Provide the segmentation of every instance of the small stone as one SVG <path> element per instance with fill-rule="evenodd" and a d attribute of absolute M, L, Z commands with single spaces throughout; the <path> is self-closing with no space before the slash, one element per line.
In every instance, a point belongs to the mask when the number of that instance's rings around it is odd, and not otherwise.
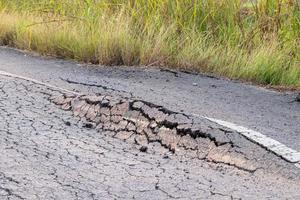
<path fill-rule="evenodd" d="M 198 86 L 198 83 L 194 83 L 191 85 L 195 86 Z"/>
<path fill-rule="evenodd" d="M 66 120 L 65 125 L 70 126 L 71 126 L 71 124 L 68 120 L 67 122 Z"/>
<path fill-rule="evenodd" d="M 88 128 L 89 129 L 93 128 L 93 124 L 91 123 L 84 123 L 83 126 L 84 128 Z"/>
<path fill-rule="evenodd" d="M 142 152 L 147 152 L 148 148 L 147 146 L 141 146 L 139 150 Z"/>

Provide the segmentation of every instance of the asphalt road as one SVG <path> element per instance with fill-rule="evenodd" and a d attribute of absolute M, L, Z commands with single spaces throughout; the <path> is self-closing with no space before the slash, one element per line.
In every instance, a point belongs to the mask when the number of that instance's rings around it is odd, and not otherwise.
<path fill-rule="evenodd" d="M 300 102 L 295 101 L 297 93 L 282 93 L 242 83 L 200 75 L 196 75 L 183 73 L 172 73 L 153 68 L 147 69 L 128 67 L 118 67 L 88 66 L 62 60 L 29 55 L 3 47 L 0 50 L 0 69 L 9 72 L 33 78 L 59 86 L 73 90 L 84 92 L 92 91 L 96 92 L 103 91 L 110 88 L 114 91 L 121 91 L 126 95 L 130 94 L 136 97 L 164 106 L 170 110 L 181 111 L 219 119 L 235 123 L 260 132 L 300 152 Z"/>
<path fill-rule="evenodd" d="M 299 199 L 300 180 L 299 171 L 290 164 L 262 149 L 255 149 L 263 155 L 253 159 L 261 163 L 265 163 L 265 167 L 251 172 L 219 162 L 211 162 L 193 157 L 174 154 L 157 142 L 149 143 L 147 152 L 141 151 L 140 146 L 114 137 L 115 132 L 88 128 L 85 123 L 69 111 L 64 111 L 48 100 L 50 96 L 62 94 L 61 92 L 32 82 L 0 75 L 0 199 L 134 199 L 254 199 Z M 200 76 L 162 72 L 156 69 L 147 70 L 128 68 L 105 68 L 93 69 L 65 61 L 28 56 L 13 50 L 4 49 L 0 50 L 0 69 L 41 80 L 63 88 L 82 92 L 87 94 L 98 93 L 120 94 L 124 96 L 137 96 L 174 110 L 182 110 L 186 112 L 204 114 L 198 108 L 205 105 L 201 101 L 209 96 L 198 99 L 197 104 L 190 104 L 190 109 L 188 99 L 196 98 L 203 89 L 199 81 L 225 82 L 268 95 L 272 95 L 287 100 L 292 100 L 294 94 L 281 94 L 237 83 Z M 177 91 L 183 87 L 187 87 L 194 91 L 189 95 L 183 95 L 188 91 L 182 90 L 183 96 L 176 99 Z M 296 117 L 298 104 L 292 102 L 287 104 Z M 207 108 L 212 116 L 216 112 L 210 105 L 214 102 L 207 102 Z M 255 151 L 247 146 L 240 149 L 241 153 Z M 160 83 L 164 86 L 161 90 L 156 89 Z M 211 86 L 207 88 L 217 89 L 222 86 Z M 187 75 L 186 86 L 182 85 L 184 80 Z M 293 127 L 288 130 L 294 134 Z"/>
<path fill-rule="evenodd" d="M 113 132 L 103 131 L 98 132 L 93 129 L 85 128 L 83 123 L 70 112 L 62 110 L 48 100 L 51 95 L 59 93 L 46 87 L 17 79 L 0 76 L 0 199 L 26 199 L 31 200 L 40 199 L 159 199 L 252 199 L 254 196 L 259 199 L 299 199 L 299 177 L 289 178 L 276 174 L 266 173 L 262 171 L 254 173 L 246 172 L 233 167 L 220 164 L 208 163 L 203 160 L 181 157 L 172 154 L 158 143 L 152 143 L 146 153 L 141 152 L 137 146 L 112 137 Z"/>

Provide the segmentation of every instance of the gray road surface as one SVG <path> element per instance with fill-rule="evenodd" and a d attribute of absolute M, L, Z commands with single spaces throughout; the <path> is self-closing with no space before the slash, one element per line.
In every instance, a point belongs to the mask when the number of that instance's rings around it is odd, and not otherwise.
<path fill-rule="evenodd" d="M 47 99 L 58 92 L 34 83 L 18 79 L 0 76 L 0 199 L 26 199 L 30 200 L 39 199 L 254 199 L 300 199 L 299 173 L 287 163 L 286 164 L 291 171 L 284 171 L 263 169 L 250 172 L 220 163 L 213 163 L 185 156 L 174 155 L 158 143 L 151 143 L 147 152 L 141 152 L 138 145 L 113 138 L 114 133 L 110 131 L 97 131 L 93 129 L 86 128 L 84 122 L 73 116 L 72 112 L 62 110 Z M 132 95 L 142 97 L 164 106 L 188 112 L 197 112 L 203 114 L 199 108 L 206 97 L 198 99 L 199 104 L 190 104 L 193 108 L 188 108 L 189 98 L 196 98 L 198 91 L 202 91 L 200 81 L 196 87 L 188 84 L 202 80 L 218 82 L 226 80 L 218 80 L 205 77 L 183 74 L 162 73 L 155 69 L 146 70 L 123 68 L 112 68 L 89 69 L 65 61 L 26 56 L 13 50 L 1 49 L 0 54 L 0 69 L 35 78 L 62 87 L 87 93 L 109 91 L 127 96 Z M 293 94 L 284 95 L 259 89 L 249 86 L 239 85 L 263 94 L 276 96 L 280 99 L 292 100 Z M 176 91 L 188 86 L 194 93 L 176 98 Z M 288 105 L 297 118 L 297 104 L 291 101 Z M 190 76 L 187 80 L 186 85 L 179 84 L 176 88 L 175 83 L 183 81 L 185 76 Z M 211 116 L 216 112 L 207 102 L 207 108 Z M 165 80 L 161 90 L 156 89 L 163 80 Z M 293 127 L 286 130 L 293 133 Z M 77 81 L 86 85 L 75 84 Z M 161 94 L 168 90 L 169 84 L 169 93 Z M 279 163 L 285 162 L 278 158 Z M 237 83 L 226 82 L 233 85 Z M 183 94 L 188 91 L 182 90 Z M 295 122 L 295 131 L 297 126 Z"/>
<path fill-rule="evenodd" d="M 111 132 L 97 132 L 93 129 L 84 128 L 78 118 L 74 118 L 71 112 L 63 111 L 48 101 L 49 95 L 55 92 L 44 87 L 28 82 L 0 76 L 0 199 L 87 199 L 240 199 L 251 199 L 255 197 L 261 199 L 271 199 L 296 198 L 300 197 L 298 192 L 300 188 L 298 178 L 286 178 L 277 174 L 253 173 L 245 172 L 232 167 L 214 164 L 195 159 L 174 156 L 158 144 L 153 143 L 147 154 L 140 152 L 136 146 L 111 137 Z"/>
<path fill-rule="evenodd" d="M 147 69 L 127 67 L 105 67 L 80 65 L 72 62 L 55 59 L 31 56 L 3 47 L 0 50 L 0 70 L 2 70 L 48 82 L 55 85 L 79 91 L 93 91 L 98 92 L 108 88 L 119 91 L 130 93 L 134 96 L 166 107 L 172 110 L 178 111 L 182 111 L 189 114 L 193 113 L 228 121 L 256 130 L 300 152 L 300 102 L 295 101 L 297 93 L 281 93 L 249 85 L 222 79 L 211 78 L 203 75 L 195 75 L 183 73 L 177 73 L 163 72 L 158 69 Z M 89 86 L 80 85 L 76 83 L 82 83 Z"/>

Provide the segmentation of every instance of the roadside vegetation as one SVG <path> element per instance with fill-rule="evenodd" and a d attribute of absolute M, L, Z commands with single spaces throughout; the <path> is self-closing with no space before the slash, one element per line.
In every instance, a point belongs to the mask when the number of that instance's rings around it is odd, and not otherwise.
<path fill-rule="evenodd" d="M 296 0 L 262 0 L 258 1 L 234 0 L 116 0 L 0 0 L 0 44 L 38 52 L 42 54 L 50 55 L 98 64 L 113 65 L 133 65 L 160 66 L 191 71 L 199 71 L 213 73 L 228 77 L 262 84 L 298 88 L 300 87 L 300 6 Z"/>

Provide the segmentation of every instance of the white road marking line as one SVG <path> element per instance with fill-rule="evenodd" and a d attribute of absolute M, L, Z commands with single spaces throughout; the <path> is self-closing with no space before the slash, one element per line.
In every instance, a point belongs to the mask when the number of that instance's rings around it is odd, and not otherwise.
<path fill-rule="evenodd" d="M 60 88 L 56 86 L 42 82 L 31 78 L 25 77 L 10 73 L 4 71 L 0 71 L 0 75 L 16 78 L 25 80 L 41 85 L 45 86 L 49 88 L 55 89 L 56 90 L 61 91 L 72 94 L 76 95 L 80 95 L 79 93 L 69 90 L 62 88 Z"/>
<path fill-rule="evenodd" d="M 290 162 L 295 164 L 296 167 L 300 168 L 300 152 L 290 148 L 283 144 L 271 138 L 266 136 L 259 132 L 232 123 L 217 119 L 207 117 L 203 117 L 213 122 L 236 131 L 244 136 L 250 140 L 264 147 L 270 151 Z"/>
<path fill-rule="evenodd" d="M 236 131 L 241 134 L 248 138 L 250 140 L 266 148 L 270 151 L 290 162 L 295 164 L 296 167 L 300 169 L 300 152 L 298 152 L 277 141 L 262 134 L 256 131 L 232 123 L 217 119 L 201 116 L 213 122 L 218 124 Z M 82 94 L 76 92 L 48 84 L 34 79 L 21 76 L 3 71 L 0 71 L 0 75 L 16 78 L 25 80 L 57 90 L 66 92 L 72 94 L 76 95 L 80 95 Z M 198 116 L 199 118 L 199 115 L 193 114 L 194 116 Z"/>

